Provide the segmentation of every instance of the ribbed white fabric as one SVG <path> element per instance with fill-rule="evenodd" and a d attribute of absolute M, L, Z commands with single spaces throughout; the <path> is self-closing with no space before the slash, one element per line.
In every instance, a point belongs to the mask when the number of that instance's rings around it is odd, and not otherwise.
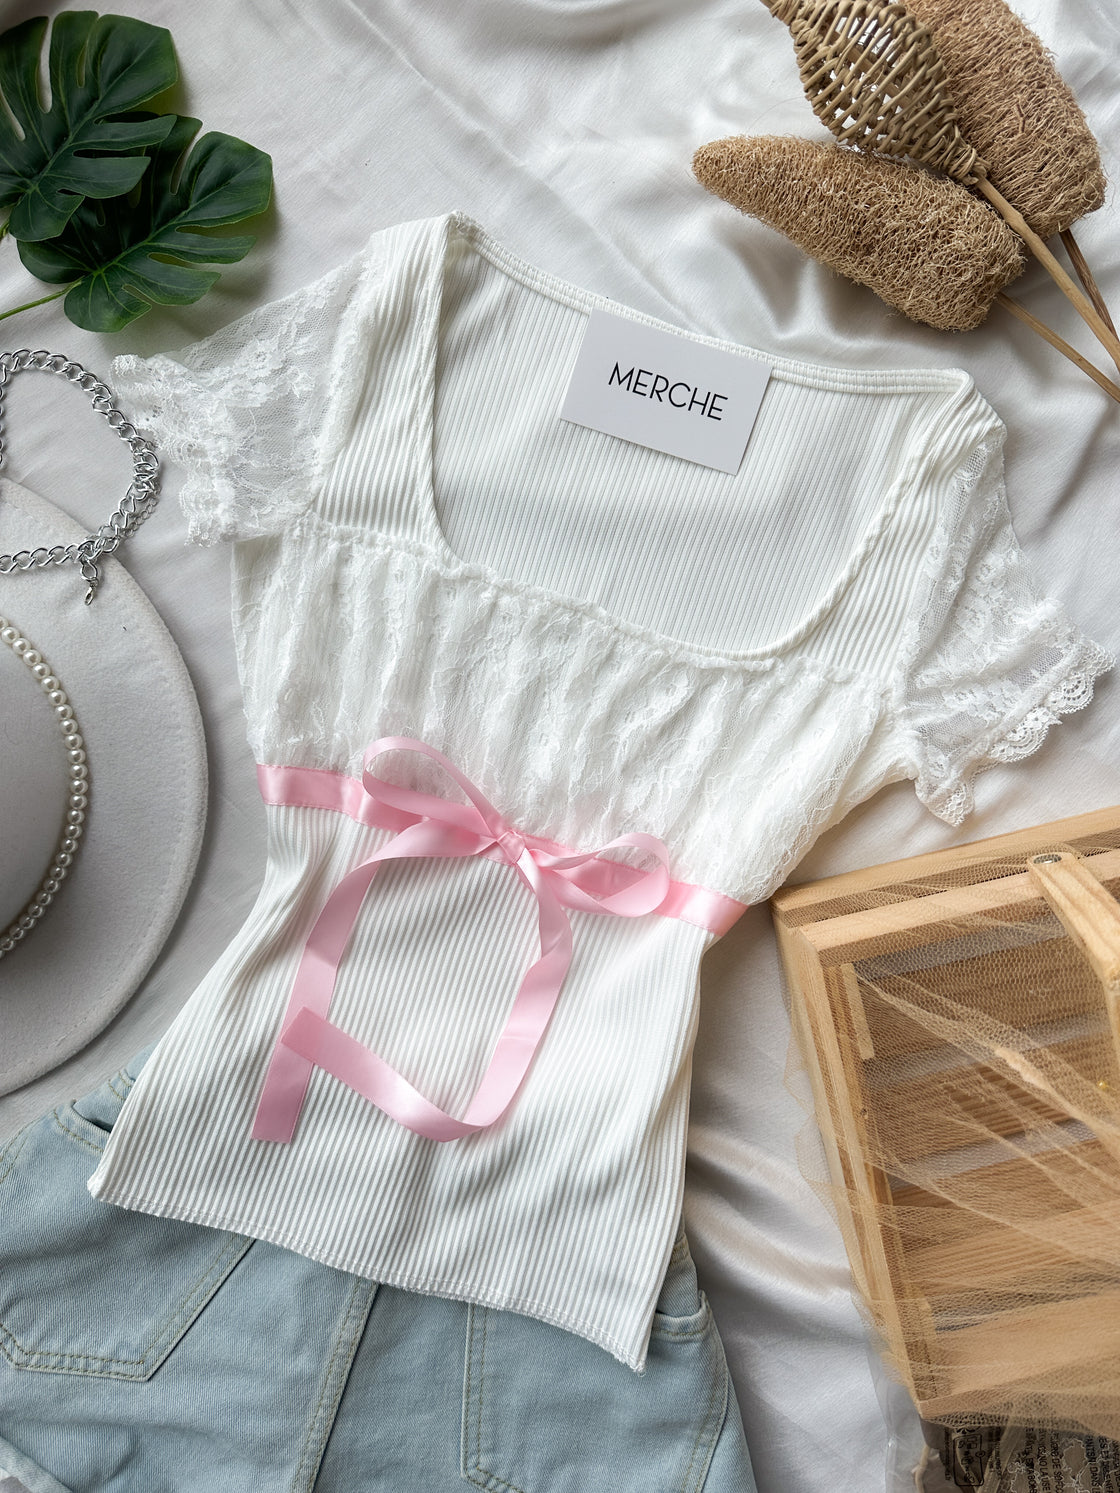
<path fill-rule="evenodd" d="M 1027 577 L 1002 496 L 999 423 L 962 373 L 848 374 L 778 362 L 738 476 L 712 471 L 560 421 L 557 413 L 588 310 L 604 303 L 517 262 L 470 222 L 454 216 L 389 230 L 335 275 L 172 359 L 118 359 L 113 378 L 160 446 L 188 467 L 184 498 L 198 539 L 235 538 L 235 622 L 251 741 L 259 760 L 358 772 L 364 746 L 382 734 L 418 736 L 448 755 L 518 828 L 584 850 L 636 829 L 667 842 L 674 875 L 753 902 L 769 894 L 820 830 L 884 783 L 906 776 L 943 818 L 961 818 L 977 768 L 1031 751 L 1059 710 L 1079 708 L 1107 661 Z M 639 1368 L 679 1209 L 699 960 L 711 936 L 671 919 L 574 916 L 576 957 L 528 1080 L 508 1116 L 492 1130 L 448 1145 L 421 1140 L 318 1071 L 290 1146 L 250 1141 L 250 1123 L 304 940 L 332 885 L 387 837 L 325 810 L 270 809 L 269 864 L 257 908 L 145 1066 L 89 1187 L 111 1203 L 251 1233 L 383 1282 L 522 1311 L 582 1334 Z M 534 943 L 535 909 L 508 868 L 489 862 L 439 861 L 384 869 L 375 880 L 341 971 L 330 1018 L 386 1057 L 437 1103 L 461 1113 L 478 1082 Z M 430 764 L 385 758 L 387 775 L 444 795 L 453 791 Z"/>

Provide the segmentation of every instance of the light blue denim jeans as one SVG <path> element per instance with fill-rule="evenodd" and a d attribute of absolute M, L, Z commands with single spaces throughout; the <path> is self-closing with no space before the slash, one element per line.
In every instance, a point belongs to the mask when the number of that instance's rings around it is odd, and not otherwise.
<path fill-rule="evenodd" d="M 664 1283 L 645 1373 L 638 1376 L 589 1342 L 525 1317 L 382 1287 L 258 1240 L 111 1207 L 90 1197 L 85 1186 L 139 1067 L 139 1059 L 81 1102 L 61 1106 L 19 1134 L 0 1153 L 0 1493 L 304 1493 L 447 1493 L 467 1486 L 510 1493 L 756 1493 L 743 1431 L 719 1339 L 681 1233 Z"/>

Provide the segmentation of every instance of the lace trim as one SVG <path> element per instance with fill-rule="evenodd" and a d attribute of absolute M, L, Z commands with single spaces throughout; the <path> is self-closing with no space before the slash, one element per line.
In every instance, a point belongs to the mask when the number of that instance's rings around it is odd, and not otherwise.
<path fill-rule="evenodd" d="M 112 362 L 112 379 L 135 424 L 151 432 L 161 453 L 181 465 L 185 475 L 178 499 L 188 519 L 190 539 L 202 544 L 272 534 L 311 505 L 325 466 L 344 437 L 364 381 L 367 360 L 362 351 L 384 272 L 382 247 L 377 237 L 359 255 L 313 284 L 273 304 L 255 309 L 225 328 L 172 356 L 120 356 Z"/>
<path fill-rule="evenodd" d="M 927 799 L 928 807 L 941 819 L 953 826 L 959 825 L 974 809 L 974 781 L 979 774 L 997 765 L 1012 763 L 1034 754 L 1043 744 L 1052 726 L 1060 724 L 1061 717 L 1083 710 L 1093 699 L 1095 679 L 1112 668 L 1115 660 L 1110 653 L 1087 640 L 1067 675 L 1049 691 L 1044 700 L 1030 708 L 1019 722 L 988 746 L 985 755 L 975 759 L 962 770 L 958 780 Z"/>
<path fill-rule="evenodd" d="M 857 768 L 884 713 L 883 683 L 863 674 L 834 682 L 804 653 L 763 666 L 697 665 L 591 610 L 557 607 L 549 593 L 513 592 L 457 569 L 446 574 L 427 548 L 389 536 L 321 537 L 316 520 L 308 516 L 277 544 L 246 548 L 234 573 L 234 612 L 250 741 L 258 761 L 358 773 L 365 745 L 381 734 L 411 735 L 430 742 L 456 760 L 511 819 L 563 844 L 593 844 L 639 826 L 670 845 L 677 878 L 701 882 L 744 902 L 759 899 L 834 810 L 838 793 L 857 779 L 865 797 L 874 785 Z M 407 784 L 423 791 L 444 791 L 414 763 Z M 345 630 L 321 626 L 326 606 L 349 620 Z M 276 552 L 291 542 L 296 564 Z M 828 730 L 806 729 L 806 720 L 828 722 Z"/>
<path fill-rule="evenodd" d="M 533 583 L 510 579 L 483 563 L 458 558 L 446 544 L 370 528 L 339 524 L 311 510 L 296 516 L 286 530 L 286 538 L 296 554 L 303 555 L 311 546 L 359 561 L 364 554 L 377 559 L 409 558 L 423 571 L 450 583 L 466 582 L 480 598 L 500 598 L 535 614 L 562 614 L 599 630 L 605 645 L 622 638 L 646 654 L 707 673 L 716 672 L 735 677 L 782 671 L 823 684 L 843 685 L 863 681 L 882 689 L 871 671 L 855 666 L 845 666 L 796 644 L 802 636 L 813 633 L 836 603 L 835 594 L 851 584 L 852 576 L 846 571 L 808 620 L 776 642 L 756 649 L 732 651 L 686 642 L 613 613 L 594 602 L 581 600 Z M 851 570 L 857 572 L 864 557 L 861 551 Z M 877 523 L 873 541 L 883 525 Z"/>
<path fill-rule="evenodd" d="M 1059 603 L 1044 598 L 1015 536 L 1007 506 L 1002 473 L 1003 426 L 995 425 L 981 443 L 959 455 L 942 522 L 929 550 L 912 622 L 900 650 L 900 668 L 895 683 L 895 707 L 910 736 L 910 757 L 903 770 L 915 780 L 917 795 L 935 815 L 955 827 L 973 810 L 973 780 L 986 768 L 1027 757 L 1039 748 L 1053 723 L 1090 702 L 1095 678 L 1113 665 L 1112 656 L 1084 637 Z"/>

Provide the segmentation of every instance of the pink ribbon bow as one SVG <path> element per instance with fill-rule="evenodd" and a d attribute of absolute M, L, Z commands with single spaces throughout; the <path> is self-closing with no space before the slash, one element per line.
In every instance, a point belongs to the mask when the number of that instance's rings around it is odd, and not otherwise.
<path fill-rule="evenodd" d="M 521 1085 L 548 1024 L 572 958 L 572 936 L 567 908 L 634 918 L 660 909 L 670 892 L 668 853 L 660 839 L 643 833 L 623 834 L 594 852 L 568 855 L 541 838 L 519 834 L 445 756 L 419 739 L 388 736 L 375 741 L 366 751 L 360 788 L 371 802 L 353 817 L 399 831 L 391 841 L 340 880 L 330 894 L 306 942 L 262 1090 L 252 1132 L 255 1139 L 288 1142 L 293 1135 L 313 1068 L 318 1066 L 352 1088 L 408 1129 L 438 1142 L 461 1138 L 493 1124 L 505 1113 Z M 326 1020 L 339 967 L 368 888 L 383 861 L 421 857 L 468 857 L 478 855 L 507 863 L 536 897 L 541 953 L 522 980 L 487 1069 L 463 1119 L 456 1119 L 432 1103 L 378 1054 Z M 467 804 L 397 786 L 373 776 L 369 766 L 376 757 L 393 750 L 414 751 L 438 763 L 467 795 Z M 648 852 L 659 864 L 647 872 L 601 856 L 604 852 L 627 847 Z"/>

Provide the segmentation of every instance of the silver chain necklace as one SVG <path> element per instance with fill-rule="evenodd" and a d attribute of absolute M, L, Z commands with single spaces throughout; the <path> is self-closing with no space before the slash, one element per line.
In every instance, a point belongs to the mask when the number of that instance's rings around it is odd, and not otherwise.
<path fill-rule="evenodd" d="M 28 369 L 56 374 L 68 380 L 88 395 L 95 411 L 103 416 L 131 450 L 134 472 L 133 480 L 117 509 L 104 524 L 77 544 L 36 548 L 11 554 L 0 554 L 0 575 L 63 564 L 76 563 L 87 584 L 86 603 L 91 603 L 102 578 L 99 563 L 102 556 L 113 553 L 150 515 L 159 500 L 159 464 L 154 450 L 113 403 L 113 395 L 106 385 L 79 364 L 59 354 L 25 349 L 0 354 L 0 467 L 4 460 L 3 398 L 12 375 Z"/>

